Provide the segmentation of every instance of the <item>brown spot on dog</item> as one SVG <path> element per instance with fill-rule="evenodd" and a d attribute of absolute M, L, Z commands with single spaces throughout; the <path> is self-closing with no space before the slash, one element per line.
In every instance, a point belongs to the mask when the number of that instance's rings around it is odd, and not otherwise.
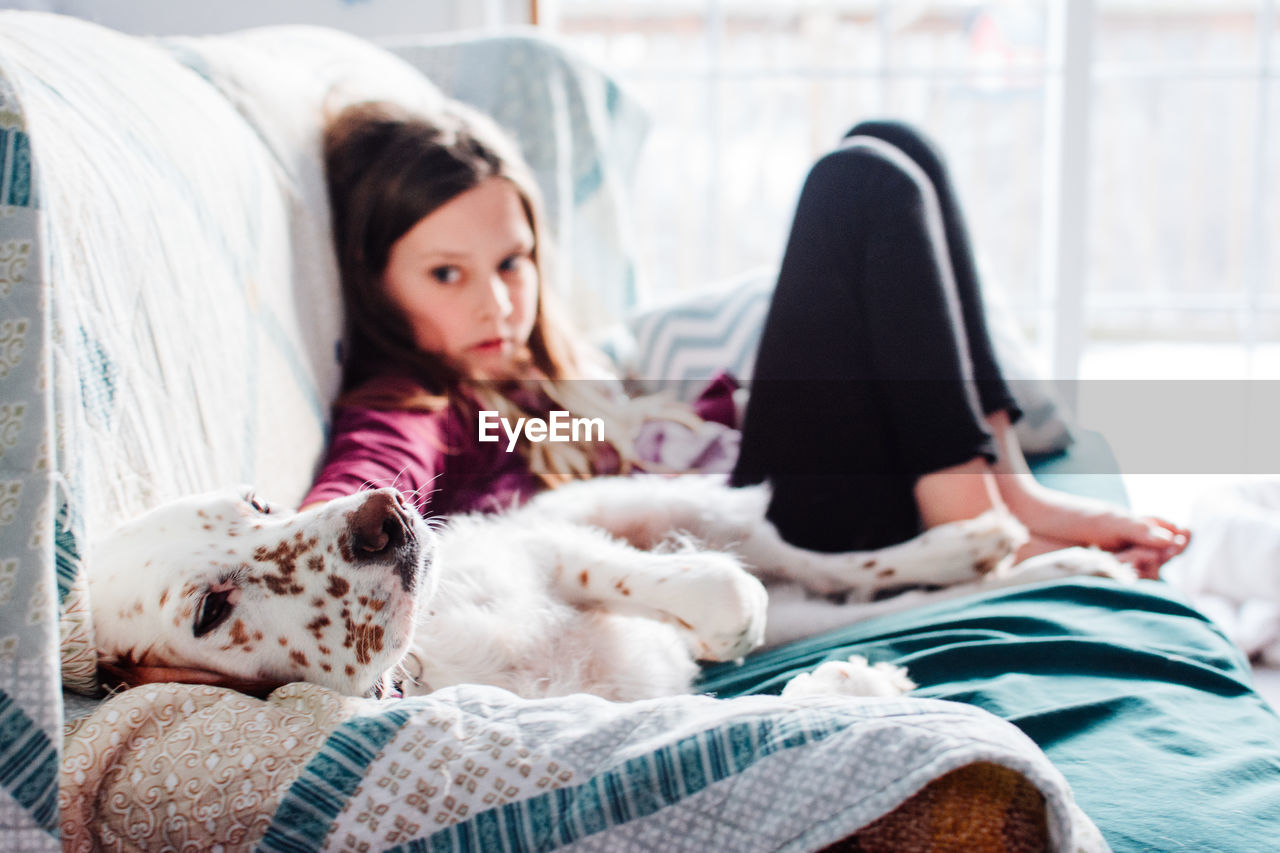
<path fill-rule="evenodd" d="M 615 588 L 624 596 L 631 596 L 631 590 L 625 585 L 625 581 L 621 579 L 615 583 Z"/>
<path fill-rule="evenodd" d="M 323 573 L 325 570 L 325 563 L 323 558 L 318 555 L 312 555 L 307 562 L 307 567 L 312 571 L 316 573 Z"/>
<path fill-rule="evenodd" d="M 876 576 L 879 578 L 887 578 L 891 577 L 896 574 L 896 569 L 892 568 L 887 568 L 877 572 Z"/>
<path fill-rule="evenodd" d="M 329 656 L 331 653 L 331 649 L 323 644 L 319 644 L 317 648 L 322 656 Z"/>
<path fill-rule="evenodd" d="M 877 565 L 877 561 L 873 558 L 865 561 L 862 565 L 862 569 L 872 569 Z"/>
<path fill-rule="evenodd" d="M 583 570 L 579 576 L 579 580 L 580 584 L 584 587 L 588 586 L 589 582 L 589 573 L 587 570 Z"/>
<path fill-rule="evenodd" d="M 380 653 L 384 650 L 384 630 L 382 626 L 373 625 L 368 622 L 357 624 L 348 619 L 346 626 L 346 636 L 344 640 L 344 647 L 353 649 L 357 662 L 363 665 L 369 664 L 375 654 Z"/>
<path fill-rule="evenodd" d="M 206 530 L 211 531 L 214 529 L 212 524 L 207 523 L 202 525 L 203 529 Z"/>
<path fill-rule="evenodd" d="M 165 606 L 170 595 L 170 591 L 167 587 L 162 593 L 159 599 L 159 603 L 161 607 Z"/>
<path fill-rule="evenodd" d="M 321 663 L 320 668 L 326 673 L 331 673 L 332 669 L 331 665 L 327 663 Z"/>
<path fill-rule="evenodd" d="M 250 638 L 242 620 L 236 619 L 233 623 L 231 629 L 231 643 L 234 645 L 243 645 L 250 642 Z"/>
<path fill-rule="evenodd" d="M 380 612 L 385 606 L 387 602 L 385 600 L 377 599 L 369 600 L 368 607 L 369 609 L 376 613 Z"/>
<path fill-rule="evenodd" d="M 261 578 L 273 594 L 282 596 L 287 595 L 300 595 L 305 591 L 303 587 L 287 578 L 283 578 L 276 575 L 265 575 Z"/>
<path fill-rule="evenodd" d="M 348 676 L 355 676 L 355 668 L 349 664 L 345 666 L 345 671 Z"/>
<path fill-rule="evenodd" d="M 301 651 L 295 650 L 290 653 L 290 659 L 292 660 L 302 667 L 309 667 L 309 662 L 305 655 Z"/>
<path fill-rule="evenodd" d="M 349 592 L 350 588 L 350 584 L 344 579 L 336 575 L 331 575 L 329 579 L 329 584 L 326 590 L 327 593 L 334 598 L 341 598 Z"/>
<path fill-rule="evenodd" d="M 985 575 L 993 571 L 998 565 L 1000 561 L 997 557 L 987 557 L 983 559 L 977 560 L 973 563 L 974 570 L 979 574 Z"/>
<path fill-rule="evenodd" d="M 327 615 L 321 614 L 305 626 L 308 631 L 319 641 L 322 637 L 324 628 L 331 624 L 331 621 Z"/>
<path fill-rule="evenodd" d="M 257 630 L 254 634 L 255 641 L 262 641 L 264 637 L 263 633 Z"/>
<path fill-rule="evenodd" d="M 312 606 L 317 609 L 324 609 L 326 601 L 322 598 L 316 597 L 312 602 Z"/>
<path fill-rule="evenodd" d="M 354 555 L 350 548 L 350 543 L 349 534 L 345 532 L 340 534 L 337 540 L 337 545 L 340 554 L 345 561 L 349 563 L 356 562 Z"/>
<path fill-rule="evenodd" d="M 287 647 L 288 641 L 286 637 L 281 636 L 277 638 L 279 643 L 282 647 Z"/>
<path fill-rule="evenodd" d="M 318 539 L 304 540 L 299 532 L 292 541 L 281 542 L 275 548 L 259 547 L 254 551 L 254 559 L 263 562 L 272 562 L 276 564 L 278 574 L 265 574 L 262 579 L 275 595 L 296 595 L 304 593 L 304 589 L 293 580 L 297 569 L 297 561 L 317 545 Z"/>

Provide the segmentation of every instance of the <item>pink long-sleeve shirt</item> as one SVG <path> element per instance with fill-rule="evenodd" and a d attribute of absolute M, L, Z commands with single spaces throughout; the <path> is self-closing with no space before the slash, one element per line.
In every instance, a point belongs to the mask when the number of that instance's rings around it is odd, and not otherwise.
<path fill-rule="evenodd" d="M 338 498 L 364 489 L 392 486 L 409 495 L 424 515 L 499 510 L 525 501 L 544 487 L 519 452 L 507 452 L 505 435 L 498 442 L 480 442 L 475 417 L 465 417 L 454 407 L 431 412 L 346 406 L 335 408 L 330 445 L 318 475 L 302 505 Z M 708 473 L 728 473 L 736 460 L 739 440 L 732 394 L 737 384 L 726 374 L 720 374 L 705 389 L 693 407 L 702 422 L 696 430 L 675 421 L 649 420 L 633 436 L 638 460 L 672 470 L 695 470 Z M 372 380 L 366 389 L 391 391 L 404 388 L 404 378 L 389 376 Z M 617 468 L 597 473 L 617 474 Z"/>

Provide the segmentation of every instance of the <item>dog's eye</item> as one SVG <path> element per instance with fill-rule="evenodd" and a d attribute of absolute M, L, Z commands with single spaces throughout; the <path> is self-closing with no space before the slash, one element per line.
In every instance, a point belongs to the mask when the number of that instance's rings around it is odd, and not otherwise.
<path fill-rule="evenodd" d="M 251 492 L 245 496 L 245 500 L 252 506 L 254 510 L 262 514 L 270 514 L 271 510 L 269 502 L 259 499 L 255 492 Z"/>
<path fill-rule="evenodd" d="M 213 630 L 228 618 L 234 608 L 230 600 L 233 589 L 211 590 L 207 592 L 200 602 L 193 628 L 194 637 L 199 638 Z"/>

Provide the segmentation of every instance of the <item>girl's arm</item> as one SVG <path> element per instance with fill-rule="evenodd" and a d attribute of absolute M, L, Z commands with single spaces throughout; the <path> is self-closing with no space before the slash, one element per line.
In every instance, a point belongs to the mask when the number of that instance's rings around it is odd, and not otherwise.
<path fill-rule="evenodd" d="M 390 486 L 400 489 L 421 512 L 428 503 L 444 462 L 443 414 L 413 411 L 354 408 L 338 408 L 334 421 L 330 445 L 319 473 L 301 505 L 306 508 L 365 489 Z"/>

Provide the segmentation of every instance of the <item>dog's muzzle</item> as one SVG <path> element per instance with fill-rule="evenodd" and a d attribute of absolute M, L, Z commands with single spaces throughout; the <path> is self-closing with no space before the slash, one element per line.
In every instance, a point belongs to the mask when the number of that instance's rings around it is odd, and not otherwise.
<path fill-rule="evenodd" d="M 349 517 L 349 531 L 352 557 L 356 563 L 364 564 L 391 565 L 400 581 L 405 592 L 413 592 L 422 565 L 421 552 L 422 546 L 415 528 L 419 521 L 414 510 L 406 506 L 398 490 L 386 488 L 368 492 L 364 501 Z"/>

